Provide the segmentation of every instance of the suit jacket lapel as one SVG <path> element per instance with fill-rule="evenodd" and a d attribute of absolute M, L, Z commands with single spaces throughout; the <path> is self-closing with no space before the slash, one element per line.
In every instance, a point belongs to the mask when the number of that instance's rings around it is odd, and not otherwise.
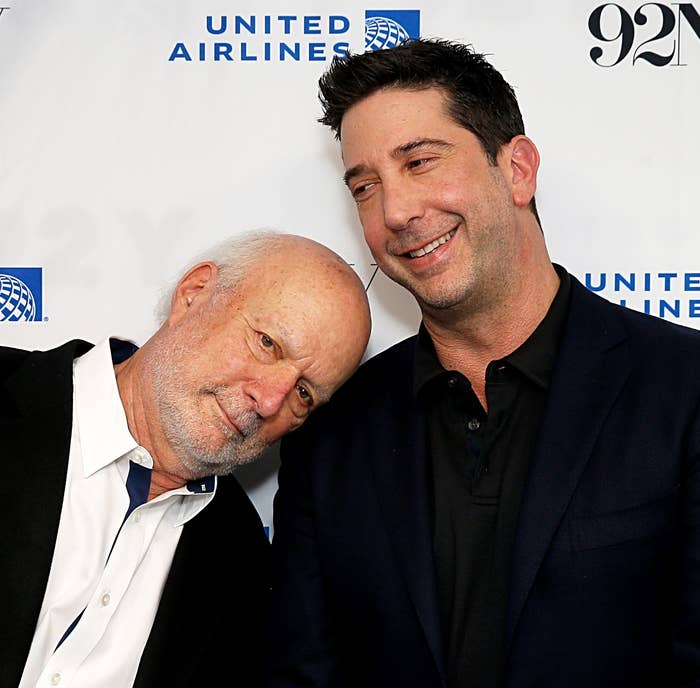
<path fill-rule="evenodd" d="M 390 536 L 393 549 L 402 571 L 404 580 L 439 671 L 444 680 L 444 656 L 433 551 L 431 494 L 429 489 L 432 482 L 430 462 L 427 451 L 426 421 L 424 412 L 414 400 L 412 388 L 413 347 L 404 347 L 405 360 L 395 366 L 403 377 L 400 389 L 392 388 L 382 407 L 390 412 L 374 414 L 374 420 L 378 425 L 372 436 L 385 438 L 384 442 L 378 443 L 371 462 L 380 503 Z"/>
<path fill-rule="evenodd" d="M 156 616 L 141 658 L 134 688 L 143 688 L 156 685 L 177 687 L 195 685 L 196 679 L 192 674 L 194 667 L 200 660 L 200 654 L 205 648 L 205 641 L 212 628 L 219 630 L 219 625 L 212 625 L 212 620 L 222 612 L 223 605 L 217 605 L 212 599 L 215 594 L 212 588 L 215 577 L 230 568 L 230 563 L 225 560 L 226 547 L 221 546 L 221 523 L 235 524 L 234 509 L 222 510 L 227 495 L 217 494 L 212 502 L 190 522 L 184 526 L 163 591 Z"/>
<path fill-rule="evenodd" d="M 507 646 L 510 646 L 517 623 L 539 568 L 560 523 L 592 451 L 601 428 L 629 373 L 625 330 L 619 321 L 613 317 L 610 305 L 588 291 L 572 277 L 572 296 L 567 326 L 558 357 L 543 422 L 531 464 L 519 515 L 513 558 L 509 611 L 507 621 Z"/>
<path fill-rule="evenodd" d="M 218 479 L 217 493 L 211 503 L 184 526 L 163 591 L 156 616 L 141 658 L 133 688 L 147 688 L 164 685 L 174 688 L 215 685 L 210 674 L 220 674 L 217 668 L 225 647 L 231 651 L 231 684 L 245 686 L 259 684 L 250 674 L 258 675 L 263 654 L 260 626 L 265 617 L 269 579 L 269 544 L 254 506 L 233 475 Z M 238 653 L 243 653 L 241 662 L 237 662 Z"/>

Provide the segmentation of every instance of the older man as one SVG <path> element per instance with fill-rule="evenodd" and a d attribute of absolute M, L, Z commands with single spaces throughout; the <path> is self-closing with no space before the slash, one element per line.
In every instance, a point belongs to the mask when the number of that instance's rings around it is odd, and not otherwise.
<path fill-rule="evenodd" d="M 177 283 L 165 323 L 140 349 L 113 338 L 93 347 L 75 340 L 47 353 L 0 349 L 0 440 L 4 478 L 0 496 L 3 551 L 0 584 L 5 597 L 0 645 L 0 686 L 60 686 L 214 686 L 223 675 L 234 685 L 249 687 L 258 684 L 264 650 L 258 632 L 268 595 L 268 544 L 256 511 L 230 472 L 253 459 L 284 434 L 300 426 L 314 409 L 326 402 L 359 363 L 370 333 L 370 316 L 362 284 L 350 267 L 329 249 L 307 238 L 273 233 L 240 236 L 188 270 Z"/>
<path fill-rule="evenodd" d="M 458 43 L 422 40 L 336 60 L 320 81 L 325 121 L 340 139 L 347 185 L 356 203 L 365 238 L 380 268 L 415 297 L 423 315 L 419 334 L 369 360 L 309 425 L 283 442 L 273 546 L 278 561 L 269 652 L 270 686 L 412 688 L 603 688 L 700 686 L 700 333 L 612 305 L 586 290 L 572 275 L 550 261 L 534 201 L 540 154 L 526 134 L 513 90 L 483 56 Z"/>

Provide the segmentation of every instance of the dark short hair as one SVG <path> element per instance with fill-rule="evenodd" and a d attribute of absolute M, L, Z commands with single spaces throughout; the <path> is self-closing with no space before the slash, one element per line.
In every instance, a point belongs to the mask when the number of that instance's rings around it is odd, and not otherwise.
<path fill-rule="evenodd" d="M 329 67 L 319 80 L 319 96 L 324 114 L 318 121 L 329 126 L 339 141 L 342 119 L 348 109 L 361 100 L 384 88 L 417 89 L 438 88 L 445 94 L 449 116 L 458 124 L 471 132 L 478 138 L 490 163 L 495 166 L 499 150 L 515 136 L 525 133 L 521 112 L 513 89 L 483 55 L 474 51 L 472 46 L 440 39 L 408 39 L 392 48 L 334 57 Z M 539 219 L 533 197 L 531 207 L 538 223 Z"/>

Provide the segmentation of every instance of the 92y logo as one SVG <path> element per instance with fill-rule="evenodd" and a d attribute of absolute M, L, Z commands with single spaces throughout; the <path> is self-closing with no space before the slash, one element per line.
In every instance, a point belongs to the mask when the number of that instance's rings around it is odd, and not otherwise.
<path fill-rule="evenodd" d="M 659 68 L 671 64 L 675 66 L 686 66 L 681 61 L 682 44 L 681 39 L 683 35 L 688 35 L 687 27 L 691 28 L 696 39 L 700 39 L 700 15 L 692 3 L 673 3 L 669 5 L 652 2 L 648 2 L 638 7 L 632 16 L 624 7 L 614 3 L 607 3 L 595 8 L 589 17 L 588 24 L 589 29 L 594 38 L 611 45 L 605 48 L 596 45 L 590 51 L 590 58 L 599 67 L 613 67 L 621 63 L 630 53 L 636 42 L 636 47 L 632 55 L 632 65 L 641 60 Z M 645 27 L 644 31 L 637 31 L 637 27 Z"/>

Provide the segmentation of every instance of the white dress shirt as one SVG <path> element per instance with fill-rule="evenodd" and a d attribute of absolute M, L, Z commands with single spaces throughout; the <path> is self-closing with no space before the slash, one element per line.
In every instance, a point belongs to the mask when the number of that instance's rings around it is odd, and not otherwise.
<path fill-rule="evenodd" d="M 73 422 L 66 484 L 58 533 L 50 574 L 34 637 L 19 688 L 96 688 L 131 688 L 184 524 L 202 510 L 214 496 L 216 481 L 211 479 L 170 491 L 134 509 L 124 522 L 130 500 L 126 487 L 131 461 L 150 469 L 154 465 L 150 454 L 131 437 L 117 388 L 108 339 L 103 341 L 74 362 Z M 61 643 L 64 634 L 79 616 L 79 622 Z"/>

